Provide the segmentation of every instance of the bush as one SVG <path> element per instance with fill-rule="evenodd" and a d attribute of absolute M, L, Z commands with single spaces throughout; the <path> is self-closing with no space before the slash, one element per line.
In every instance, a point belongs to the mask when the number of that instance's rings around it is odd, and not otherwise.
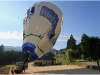
<path fill-rule="evenodd" d="M 66 53 L 66 57 L 67 61 L 68 64 L 74 62 L 75 53 L 74 52 L 72 49 L 67 49 Z"/>
<path fill-rule="evenodd" d="M 82 54 L 81 57 L 81 59 L 85 59 L 84 54 Z"/>
<path fill-rule="evenodd" d="M 62 65 L 62 63 L 54 63 L 54 65 Z"/>

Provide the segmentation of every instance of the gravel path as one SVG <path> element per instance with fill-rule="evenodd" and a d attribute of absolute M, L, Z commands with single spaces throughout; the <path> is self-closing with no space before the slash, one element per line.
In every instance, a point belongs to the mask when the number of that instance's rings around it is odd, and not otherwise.
<path fill-rule="evenodd" d="M 26 69 L 26 74 L 33 74 L 37 75 L 35 74 L 40 75 L 48 75 L 48 74 L 52 75 L 57 74 L 57 75 L 64 74 L 62 75 L 71 74 L 100 74 L 100 70 L 95 70 L 86 68 L 78 67 L 80 66 L 69 65 L 65 65 L 51 66 L 47 66 L 41 67 L 43 66 L 37 67 L 33 67 L 31 62 L 30 64 L 29 62 L 29 66 L 27 70 Z"/>

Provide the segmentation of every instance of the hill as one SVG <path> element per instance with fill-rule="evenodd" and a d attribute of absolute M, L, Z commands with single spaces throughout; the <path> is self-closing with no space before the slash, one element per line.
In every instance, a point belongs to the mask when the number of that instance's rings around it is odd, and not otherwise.
<path fill-rule="evenodd" d="M 15 46 L 17 47 L 11 46 L 4 46 L 4 50 L 6 51 L 9 50 L 20 51 L 22 50 L 22 47 L 20 46 Z"/>

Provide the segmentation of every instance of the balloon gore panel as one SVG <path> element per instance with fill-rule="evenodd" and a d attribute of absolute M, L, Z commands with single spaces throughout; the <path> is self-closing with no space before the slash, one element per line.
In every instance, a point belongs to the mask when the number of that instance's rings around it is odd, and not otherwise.
<path fill-rule="evenodd" d="M 28 43 L 24 43 L 22 47 L 22 51 L 26 51 L 30 53 L 33 60 L 38 59 L 38 57 L 36 53 L 34 51 L 36 47 L 34 44 L 27 42 Z"/>
<path fill-rule="evenodd" d="M 45 6 L 42 6 L 40 13 L 40 15 L 44 17 L 50 21 L 52 25 L 52 29 L 49 33 L 48 31 L 49 40 L 50 39 L 55 35 L 55 31 L 57 24 L 59 20 L 58 15 L 51 9 Z"/>

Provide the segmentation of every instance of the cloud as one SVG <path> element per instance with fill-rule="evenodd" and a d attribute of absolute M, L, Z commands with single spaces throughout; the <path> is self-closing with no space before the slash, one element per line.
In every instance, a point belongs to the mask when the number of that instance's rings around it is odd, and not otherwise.
<path fill-rule="evenodd" d="M 21 31 L 17 32 L 19 31 L 14 31 L 12 32 L 8 30 L 7 32 L 0 32 L 0 39 L 13 39 L 22 40 L 23 38 L 23 32 Z M 59 42 L 67 42 L 67 41 L 70 37 L 71 36 L 67 36 L 59 35 L 58 39 L 56 40 Z M 77 37 L 73 37 L 77 40 L 79 40 L 81 39 Z"/>
<path fill-rule="evenodd" d="M 69 36 L 58 35 L 60 36 L 58 37 L 57 41 L 62 42 L 67 42 L 67 40 L 71 37 Z M 77 40 L 79 40 L 81 39 L 77 37 L 73 37 Z"/>
<path fill-rule="evenodd" d="M 21 30 L 20 32 L 16 31 L 10 32 L 9 30 L 6 32 L 0 32 L 0 39 L 13 39 L 22 40 L 23 38 L 23 32 Z"/>

